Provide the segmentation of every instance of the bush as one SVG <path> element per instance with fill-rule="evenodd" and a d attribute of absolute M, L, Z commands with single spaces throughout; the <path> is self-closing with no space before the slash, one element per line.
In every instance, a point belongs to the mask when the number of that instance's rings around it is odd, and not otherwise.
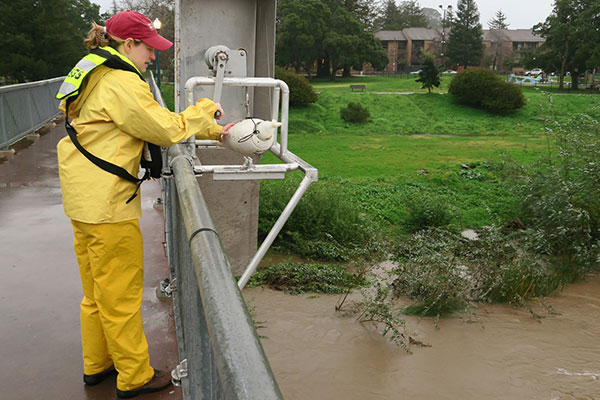
<path fill-rule="evenodd" d="M 392 271 L 396 277 L 392 283 L 395 295 L 409 297 L 413 302 L 403 310 L 408 315 L 434 316 L 438 317 L 445 314 L 457 311 L 464 311 L 469 307 L 471 284 L 458 267 L 461 263 L 453 254 L 457 243 L 463 240 L 460 236 L 441 229 L 430 229 L 411 236 L 408 240 L 399 242 L 392 258 L 399 266 Z"/>
<path fill-rule="evenodd" d="M 367 258 L 373 257 L 380 252 L 379 227 L 363 213 L 357 201 L 337 183 L 320 180 L 311 186 L 298 204 L 275 241 L 273 246 L 283 251 L 289 251 L 314 260 L 335 261 L 347 261 L 353 258 L 363 256 Z M 294 180 L 261 182 L 258 235 L 260 239 L 266 236 L 296 189 L 299 182 Z"/>
<path fill-rule="evenodd" d="M 275 78 L 282 80 L 287 84 L 290 90 L 290 98 L 289 103 L 293 106 L 302 106 L 311 103 L 315 103 L 318 98 L 317 94 L 309 83 L 306 78 L 276 65 L 275 74 Z"/>
<path fill-rule="evenodd" d="M 474 107 L 484 108 L 493 111 L 499 111 L 501 112 L 515 110 L 524 106 L 525 100 L 520 87 L 504 81 L 498 76 L 488 69 L 476 68 L 470 68 L 455 75 L 450 84 L 448 91 L 454 97 L 461 103 Z"/>
<path fill-rule="evenodd" d="M 304 292 L 321 293 L 346 293 L 348 289 L 367 284 L 364 279 L 347 271 L 346 267 L 341 265 L 327 265 L 308 263 L 299 263 L 283 262 L 258 271 L 250 280 L 250 284 L 254 286 L 261 285 L 266 285 L 273 288 L 286 291 L 295 294 L 299 294 Z"/>
<path fill-rule="evenodd" d="M 440 227 L 447 226 L 451 221 L 453 217 L 448 202 L 441 198 L 435 196 L 425 195 L 418 195 L 414 198 L 408 199 L 406 203 L 408 214 L 404 223 L 405 226 L 409 231 L 414 232 L 431 227 Z"/>
<path fill-rule="evenodd" d="M 359 103 L 349 102 L 346 108 L 341 108 L 340 113 L 341 117 L 344 121 L 352 123 L 362 123 L 366 122 L 370 120 L 370 114 L 368 110 Z"/>

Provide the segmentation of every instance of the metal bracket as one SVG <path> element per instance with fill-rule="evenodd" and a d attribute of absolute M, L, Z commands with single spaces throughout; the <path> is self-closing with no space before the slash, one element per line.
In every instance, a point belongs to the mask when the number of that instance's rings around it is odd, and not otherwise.
<path fill-rule="evenodd" d="M 165 278 L 165 279 L 161 281 L 159 285 L 156 289 L 157 298 L 164 300 L 171 298 L 174 291 L 177 290 L 177 282 L 175 277 L 171 282 L 169 278 Z"/>
<path fill-rule="evenodd" d="M 188 377 L 187 359 L 185 359 L 171 371 L 171 380 L 174 386 L 181 386 L 181 381 L 182 379 Z"/>
<path fill-rule="evenodd" d="M 225 67 L 227 63 L 229 58 L 226 52 L 218 52 L 215 58 L 216 64 L 215 66 L 216 72 L 213 100 L 216 103 L 220 103 L 223 84 L 223 80 L 225 71 Z"/>

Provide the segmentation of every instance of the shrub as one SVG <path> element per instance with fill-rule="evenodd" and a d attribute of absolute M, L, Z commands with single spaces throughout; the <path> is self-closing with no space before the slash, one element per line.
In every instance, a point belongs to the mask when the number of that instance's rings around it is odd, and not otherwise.
<path fill-rule="evenodd" d="M 408 214 L 404 223 L 405 227 L 412 232 L 418 231 L 426 228 L 447 226 L 452 221 L 452 214 L 448 202 L 445 200 L 436 196 L 418 195 L 416 197 L 408 199 L 406 203 Z"/>
<path fill-rule="evenodd" d="M 407 240 L 399 242 L 392 259 L 400 264 L 393 272 L 397 276 L 392 284 L 396 296 L 408 296 L 413 302 L 404 309 L 404 313 L 425 316 L 439 316 L 456 311 L 464 311 L 469 307 L 471 284 L 459 270 L 460 261 L 454 256 L 453 251 L 457 243 L 461 241 L 460 236 L 441 229 L 430 229 L 416 234 Z"/>
<path fill-rule="evenodd" d="M 302 263 L 282 262 L 258 271 L 250 280 L 250 284 L 255 285 L 266 285 L 279 290 L 283 290 L 295 294 L 306 292 L 321 293 L 345 293 L 349 289 L 366 284 L 364 278 L 354 275 L 347 271 L 346 267 L 341 265 L 330 265 L 307 263 Z"/>
<path fill-rule="evenodd" d="M 461 103 L 474 107 L 484 108 L 493 111 L 510 111 L 523 107 L 525 103 L 521 88 L 505 81 L 490 70 L 479 68 L 469 68 L 455 75 L 450 84 L 448 92 Z"/>
<path fill-rule="evenodd" d="M 352 123 L 362 123 L 366 122 L 370 120 L 370 114 L 368 110 L 359 103 L 349 102 L 348 105 L 340 110 L 341 117 L 344 121 Z"/>
<path fill-rule="evenodd" d="M 276 66 L 275 73 L 275 78 L 282 80 L 287 84 L 290 90 L 290 98 L 289 103 L 293 106 L 302 106 L 311 103 L 315 103 L 318 98 L 317 94 L 309 83 L 306 78 L 285 69 L 279 66 Z"/>
<path fill-rule="evenodd" d="M 363 213 L 358 203 L 337 183 L 320 180 L 311 186 L 298 204 L 275 241 L 274 247 L 295 253 L 311 259 L 330 261 L 346 261 L 359 256 L 372 257 L 380 252 L 379 230 L 377 224 Z M 283 181 L 263 182 L 261 185 L 258 234 L 261 239 L 266 236 L 297 187 L 297 181 L 288 180 Z"/>

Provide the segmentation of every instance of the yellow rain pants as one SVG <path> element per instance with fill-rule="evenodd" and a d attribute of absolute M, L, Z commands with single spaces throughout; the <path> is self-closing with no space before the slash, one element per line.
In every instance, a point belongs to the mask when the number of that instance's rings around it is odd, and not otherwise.
<path fill-rule="evenodd" d="M 72 220 L 74 232 L 74 247 L 79 265 L 84 297 L 81 303 L 81 331 L 84 366 L 84 374 L 95 374 L 103 371 L 113 364 L 118 372 L 117 389 L 126 391 L 140 387 L 153 377 L 154 371 L 149 362 L 148 346 L 144 332 L 141 311 L 143 287 L 143 250 L 142 239 L 138 219 L 123 222 L 102 224 L 89 224 Z"/>

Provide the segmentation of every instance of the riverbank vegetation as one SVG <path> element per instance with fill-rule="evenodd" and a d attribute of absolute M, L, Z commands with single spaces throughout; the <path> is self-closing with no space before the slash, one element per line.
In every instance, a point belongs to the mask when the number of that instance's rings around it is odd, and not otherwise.
<path fill-rule="evenodd" d="M 299 207 L 332 209 L 331 199 L 319 198 L 318 193 L 336 192 L 335 204 L 352 208 L 363 217 L 342 221 L 347 212 L 330 214 L 339 224 L 372 232 L 371 241 L 353 242 L 350 248 L 369 248 L 369 252 L 348 256 L 350 260 L 389 257 L 396 265 L 384 279 L 377 277 L 378 282 L 394 289 L 386 292 L 391 306 L 398 295 L 409 301 L 401 307 L 404 313 L 439 317 L 452 312 L 467 312 L 475 302 L 505 302 L 524 306 L 529 299 L 547 295 L 597 269 L 599 264 L 600 214 L 595 197 L 600 189 L 597 161 L 600 157 L 600 96 L 580 93 L 556 95 L 537 88 L 524 88 L 525 108 L 499 116 L 481 110 L 465 109 L 440 95 L 388 95 L 391 102 L 418 99 L 417 114 L 441 104 L 440 117 L 423 117 L 416 132 L 404 127 L 399 131 L 357 132 L 370 124 L 348 125 L 332 114 L 334 98 L 343 106 L 351 95 L 356 99 L 377 98 L 375 94 L 351 94 L 347 82 L 333 87 L 331 83 L 315 84 L 321 96 L 315 106 L 291 110 L 290 120 L 303 121 L 304 127 L 324 120 L 323 131 L 316 134 L 290 134 L 290 149 L 319 169 L 320 179 L 309 191 L 315 196 L 301 201 Z M 325 226 L 322 222 L 314 225 L 303 211 L 293 214 L 276 244 L 278 251 L 292 251 L 314 261 L 320 259 L 316 253 L 302 254 L 290 239 L 296 235 L 316 248 L 324 235 L 342 246 L 335 253 L 343 254 L 343 241 L 335 230 L 319 229 L 301 234 L 294 229 L 296 216 L 307 226 Z M 264 210 L 277 215 L 276 197 L 282 204 L 290 198 L 294 183 L 262 182 L 260 226 L 271 227 L 272 217 L 265 218 Z M 387 102 L 373 101 L 366 106 L 375 120 L 377 115 L 404 123 L 415 116 L 401 114 Z M 439 119 L 445 119 L 445 135 L 434 135 Z M 466 238 L 460 233 L 468 229 L 476 233 L 475 238 Z M 408 84 L 405 80 L 387 78 L 389 83 Z M 470 130 L 466 132 L 463 123 L 470 120 Z M 385 78 L 376 78 L 374 86 Z"/>
<path fill-rule="evenodd" d="M 555 93 L 547 88 L 524 87 L 525 105 L 522 109 L 500 115 L 455 104 L 448 94 L 424 94 L 413 78 L 362 77 L 344 81 L 312 83 L 319 95 L 317 103 L 290 110 L 290 150 L 319 169 L 319 181 L 312 185 L 274 243 L 274 251 L 302 258 L 306 263 L 337 274 L 340 265 L 348 265 L 348 272 L 358 275 L 356 282 L 372 278 L 372 290 L 366 290 L 362 310 L 382 310 L 383 321 L 393 308 L 407 314 L 438 317 L 451 313 L 469 313 L 478 302 L 504 302 L 525 306 L 530 299 L 545 296 L 599 268 L 600 208 L 597 201 L 600 189 L 600 96 L 583 91 Z M 302 175 L 298 172 L 288 174 L 285 181 L 263 181 L 261 187 L 259 238 L 264 237 L 291 196 Z M 343 121 L 339 110 L 351 101 L 358 102 L 370 112 L 372 121 L 356 124 Z M 299 281 L 284 275 L 298 273 L 292 262 L 285 266 L 272 268 L 270 279 L 276 282 Z M 388 258 L 394 266 L 373 276 L 362 265 L 374 266 Z M 365 83 L 366 93 L 351 93 L 348 84 Z M 309 283 L 294 287 L 293 292 L 313 290 Z M 439 92 L 445 93 L 450 78 L 445 75 Z M 274 156 L 266 155 L 263 163 L 278 162 Z M 334 292 L 327 284 L 317 292 Z M 463 231 L 471 230 L 474 234 L 465 238 Z M 396 94 L 410 91 L 416 94 Z"/>

